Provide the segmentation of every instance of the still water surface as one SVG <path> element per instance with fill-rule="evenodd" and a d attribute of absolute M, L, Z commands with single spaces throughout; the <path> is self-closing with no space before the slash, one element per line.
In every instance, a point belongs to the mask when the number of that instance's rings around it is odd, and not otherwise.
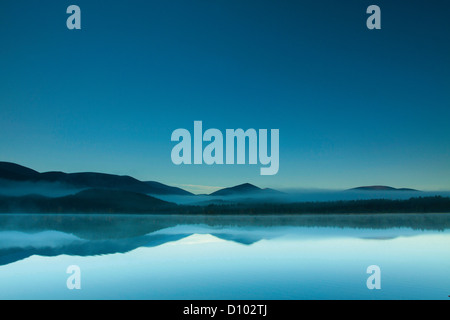
<path fill-rule="evenodd" d="M 219 216 L 57 215 L 0 215 L 0 299 L 253 299 L 257 300 L 280 299 L 449 299 L 450 291 L 450 214 L 416 215 L 398 214 L 394 215 L 239 216 Z M 81 271 L 81 290 L 69 290 L 65 284 L 69 276 L 66 272 L 69 265 L 78 265 Z M 371 265 L 378 265 L 381 271 L 381 290 L 368 290 L 366 283 L 368 276 L 367 267 Z"/>

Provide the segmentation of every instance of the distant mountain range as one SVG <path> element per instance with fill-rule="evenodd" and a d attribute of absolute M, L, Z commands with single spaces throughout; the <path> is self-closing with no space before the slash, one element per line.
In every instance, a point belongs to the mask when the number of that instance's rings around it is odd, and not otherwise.
<path fill-rule="evenodd" d="M 0 162 L 0 179 L 24 182 L 34 182 L 59 183 L 68 187 L 84 189 L 83 188 L 107 189 L 127 191 L 146 194 L 161 195 L 193 195 L 193 194 L 180 188 L 168 186 L 161 183 L 151 181 L 143 182 L 129 176 L 122 176 L 110 174 L 87 172 L 77 173 L 47 172 L 41 173 L 26 167 L 16 164 L 8 162 Z"/>
<path fill-rule="evenodd" d="M 378 185 L 374 185 L 376 186 L 363 186 L 350 189 L 348 190 L 353 190 L 372 191 L 419 191 L 419 190 L 408 188 L 395 188 L 388 186 Z"/>
<path fill-rule="evenodd" d="M 6 181 L 21 182 L 44 183 L 57 183 L 67 188 L 78 189 L 103 189 L 118 190 L 139 193 L 150 195 L 185 195 L 193 196 L 195 195 L 181 188 L 170 186 L 154 181 L 141 181 L 129 176 L 124 176 L 111 174 L 91 172 L 67 173 L 54 171 L 41 173 L 29 168 L 10 162 L 0 162 L 0 179 Z M 285 193 L 269 188 L 261 188 L 249 183 L 245 183 L 235 186 L 221 189 L 208 195 L 217 197 L 238 196 L 264 195 L 271 196 L 281 195 Z M 418 191 L 418 190 L 407 188 L 395 188 L 387 186 L 377 185 L 373 186 L 363 186 L 350 189 L 348 190 L 375 191 Z"/>
<path fill-rule="evenodd" d="M 6 162 L 0 162 L 0 179 L 19 182 L 50 183 L 58 183 L 68 188 L 77 189 L 104 189 L 117 190 L 154 195 L 188 195 L 193 196 L 195 195 L 181 188 L 170 186 L 154 181 L 141 181 L 129 176 L 123 176 L 110 174 L 90 172 L 72 173 L 57 172 L 53 171 L 40 173 L 34 170 L 14 163 Z M 263 189 L 249 183 L 245 183 L 240 185 L 219 190 L 210 194 L 212 196 L 256 195 L 261 194 L 267 195 L 282 194 L 282 192 L 267 188 Z"/>
<path fill-rule="evenodd" d="M 249 183 L 221 189 L 206 196 L 211 196 L 210 200 L 195 195 L 185 190 L 153 181 L 139 181 L 133 177 L 91 172 L 72 173 L 56 172 L 47 172 L 41 173 L 26 167 L 8 162 L 0 162 L 0 213 L 155 213 L 188 214 L 271 214 L 326 213 L 376 213 L 399 212 L 450 212 L 450 197 L 433 197 L 404 200 L 389 200 L 380 198 L 369 200 L 315 201 L 305 200 L 284 201 L 292 196 L 270 188 L 263 189 Z M 386 186 L 364 186 L 350 189 L 360 191 L 418 191 L 414 189 L 402 188 L 398 189 Z M 170 202 L 179 197 L 190 196 L 202 199 L 201 201 L 181 204 Z M 42 191 L 51 184 L 55 189 L 67 187 L 69 191 L 60 194 Z M 19 193 L 7 192 L 21 187 L 27 189 Z M 31 184 L 35 188 L 28 188 Z M 167 195 L 176 197 L 162 197 Z"/>

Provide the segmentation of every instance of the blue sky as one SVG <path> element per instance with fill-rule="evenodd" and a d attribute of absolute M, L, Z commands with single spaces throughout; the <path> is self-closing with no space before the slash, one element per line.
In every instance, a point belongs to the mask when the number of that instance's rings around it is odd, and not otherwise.
<path fill-rule="evenodd" d="M 450 190 L 450 21 L 447 17 L 450 5 L 441 1 L 250 1 L 225 0 L 217 1 L 184 0 L 152 1 L 43 1 L 3 0 L 0 5 L 0 160 L 20 163 L 40 171 L 56 170 L 68 172 L 93 171 L 130 175 L 142 180 L 154 180 L 173 185 L 192 185 L 222 187 L 248 182 L 264 187 L 338 189 L 377 184 L 432 190 Z M 202 120 L 204 129 L 280 129 L 280 169 L 276 176 L 259 176 L 260 165 L 173 165 L 170 155 L 174 143 L 170 141 L 172 131 L 181 127 L 192 131 L 195 120 Z M 66 9 L 71 3 L 81 7 L 82 30 L 68 30 Z M 381 30 L 368 30 L 366 8 L 373 3 L 381 7 Z"/>

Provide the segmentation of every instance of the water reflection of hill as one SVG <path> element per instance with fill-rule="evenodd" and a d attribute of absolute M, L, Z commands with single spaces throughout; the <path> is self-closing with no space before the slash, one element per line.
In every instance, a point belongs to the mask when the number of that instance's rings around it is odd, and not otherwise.
<path fill-rule="evenodd" d="M 323 227 L 346 228 L 350 230 L 359 230 L 357 237 L 371 239 L 389 239 L 395 237 L 396 233 L 374 233 L 369 230 L 395 229 L 402 228 L 406 230 L 441 230 L 450 229 L 450 214 L 395 214 L 373 215 L 310 215 L 294 216 L 290 215 L 276 216 L 219 216 L 151 215 L 24 215 L 0 215 L 0 265 L 8 264 L 35 255 L 45 256 L 70 255 L 87 256 L 120 253 L 125 253 L 140 247 L 152 247 L 185 238 L 195 233 L 212 235 L 217 238 L 245 245 L 250 245 L 261 240 L 292 234 L 298 234 L 298 227 L 306 227 L 310 236 L 316 232 L 323 236 L 323 230 L 329 233 L 331 229 L 325 229 Z M 322 227 L 319 233 L 314 227 Z"/>
<path fill-rule="evenodd" d="M 148 234 L 158 230 L 179 225 L 203 224 L 213 227 L 235 226 L 246 227 L 244 226 L 260 227 L 289 226 L 355 228 L 383 229 L 392 228 L 409 228 L 417 230 L 439 230 L 450 229 L 450 214 L 446 213 L 438 214 L 431 214 L 362 214 L 356 215 L 348 214 L 280 215 L 228 215 L 224 216 L 216 215 L 120 215 L 114 214 L 110 215 L 68 214 L 6 214 L 0 215 L 0 230 L 17 230 L 27 232 L 35 232 L 45 230 L 54 230 L 73 234 L 86 239 L 116 239 L 132 237 Z"/>
<path fill-rule="evenodd" d="M 27 258 L 33 255 L 46 256 L 57 256 L 62 254 L 76 256 L 87 256 L 120 253 L 125 253 L 140 247 L 151 247 L 160 245 L 172 241 L 179 240 L 189 235 L 185 234 L 148 235 L 137 237 L 118 239 L 94 240 L 88 240 L 80 238 L 74 239 L 68 243 L 63 241 L 67 234 L 63 233 L 59 233 L 60 239 L 53 237 L 53 243 L 38 243 L 37 245 L 32 242 L 33 238 L 39 241 L 47 236 L 45 231 L 33 235 L 31 241 L 26 245 L 20 246 L 16 246 L 12 241 L 21 237 L 27 237 L 27 235 L 21 234 L 16 234 L 14 238 L 10 236 L 9 243 L 3 243 L 0 249 L 0 265 L 3 265 Z"/>

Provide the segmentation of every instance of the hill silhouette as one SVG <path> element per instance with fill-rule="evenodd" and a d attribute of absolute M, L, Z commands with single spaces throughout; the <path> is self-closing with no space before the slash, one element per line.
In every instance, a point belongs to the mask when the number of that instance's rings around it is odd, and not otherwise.
<path fill-rule="evenodd" d="M 268 188 L 263 189 L 249 183 L 246 183 L 227 188 L 222 189 L 214 192 L 209 195 L 214 196 L 228 196 L 249 195 L 273 194 L 282 194 L 279 191 Z"/>
<path fill-rule="evenodd" d="M 39 172 L 23 166 L 16 164 L 8 162 L 0 162 L 0 178 L 8 180 L 21 181 L 34 181 L 39 177 Z"/>
<path fill-rule="evenodd" d="M 372 186 L 362 186 L 350 189 L 348 190 L 354 190 L 373 191 L 419 191 L 419 190 L 408 188 L 396 188 L 388 186 L 379 185 L 376 185 Z"/>
<path fill-rule="evenodd" d="M 155 181 L 145 181 L 146 184 L 156 191 L 156 190 L 160 193 L 153 193 L 156 194 L 161 194 L 180 195 L 193 195 L 193 194 L 183 189 L 176 187 L 169 186 Z"/>
<path fill-rule="evenodd" d="M 121 190 L 146 194 L 163 195 L 192 195 L 191 193 L 180 188 L 172 187 L 156 182 L 143 182 L 132 177 L 101 173 L 92 172 L 70 173 L 59 172 L 55 171 L 40 173 L 29 168 L 17 164 L 6 162 L 0 162 L 0 179 L 13 181 L 46 182 L 58 183 L 80 189 L 87 188 Z"/>

